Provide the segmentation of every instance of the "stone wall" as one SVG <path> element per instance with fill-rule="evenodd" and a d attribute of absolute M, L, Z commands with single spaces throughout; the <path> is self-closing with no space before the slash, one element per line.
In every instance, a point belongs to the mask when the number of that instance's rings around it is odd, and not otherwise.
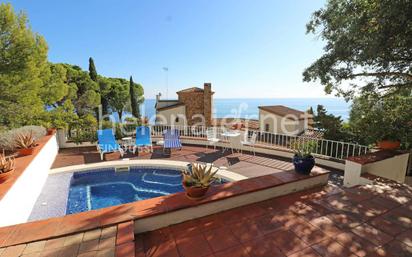
<path fill-rule="evenodd" d="M 186 114 L 188 125 L 195 125 L 193 124 L 210 126 L 212 122 L 212 97 L 213 93 L 211 90 L 211 83 L 204 83 L 204 91 L 195 91 L 197 90 L 189 91 L 182 91 L 178 92 L 178 98 L 179 102 L 184 103 L 186 107 Z M 196 115 L 202 115 L 205 119 L 198 117 Z"/>
<path fill-rule="evenodd" d="M 212 122 L 212 97 L 213 93 L 211 89 L 211 83 L 204 83 L 204 91 L 203 98 L 204 98 L 203 102 L 204 108 L 203 106 L 206 126 L 211 126 Z"/>
<path fill-rule="evenodd" d="M 203 102 L 203 92 L 179 92 L 178 95 L 179 102 L 184 103 L 186 107 L 186 114 L 188 125 L 192 125 L 198 122 L 199 122 L 203 121 L 200 119 L 193 119 L 193 115 L 199 114 L 203 115 L 204 112 L 203 107 L 204 107 Z"/>

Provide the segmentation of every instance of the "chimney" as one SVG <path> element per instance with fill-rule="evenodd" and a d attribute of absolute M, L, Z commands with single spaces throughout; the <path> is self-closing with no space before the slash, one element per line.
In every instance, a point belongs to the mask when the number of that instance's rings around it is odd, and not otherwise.
<path fill-rule="evenodd" d="M 156 102 L 160 101 L 161 93 L 159 92 L 156 96 Z"/>
<path fill-rule="evenodd" d="M 203 97 L 204 97 L 203 101 L 204 105 L 204 109 L 205 125 L 207 126 L 211 126 L 212 122 L 212 97 L 213 93 L 211 89 L 211 83 L 204 83 L 204 93 Z"/>

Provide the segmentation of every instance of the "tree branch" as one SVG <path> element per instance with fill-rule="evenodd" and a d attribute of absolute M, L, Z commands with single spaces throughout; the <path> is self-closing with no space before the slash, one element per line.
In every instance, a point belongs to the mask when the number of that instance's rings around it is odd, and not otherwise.
<path fill-rule="evenodd" d="M 352 74 L 347 77 L 352 78 L 353 78 L 361 76 L 375 76 L 377 77 L 382 76 L 380 77 L 395 76 L 406 77 L 407 79 L 412 80 L 412 74 L 405 73 L 399 72 L 377 72 L 369 73 L 366 72 L 362 73 Z"/>
<path fill-rule="evenodd" d="M 401 84 L 394 84 L 382 86 L 378 87 L 378 89 L 382 89 L 395 88 L 412 87 L 412 83 L 403 83 Z"/>

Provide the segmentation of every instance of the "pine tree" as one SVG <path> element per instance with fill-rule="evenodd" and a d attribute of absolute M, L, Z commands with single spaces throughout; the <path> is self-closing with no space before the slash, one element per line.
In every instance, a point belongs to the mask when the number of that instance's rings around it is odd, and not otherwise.
<path fill-rule="evenodd" d="M 129 94 L 129 83 L 126 79 L 116 78 L 109 78 L 110 86 L 110 91 L 108 95 L 108 102 L 111 110 L 117 112 L 119 117 L 119 121 L 121 122 L 122 121 L 123 113 L 126 109 L 129 101 L 128 101 L 130 97 Z"/>
<path fill-rule="evenodd" d="M 132 76 L 130 76 L 130 84 L 129 89 L 130 91 L 129 96 L 130 94 L 130 99 L 132 115 L 136 118 L 140 119 L 140 113 L 139 104 L 137 98 L 138 96 L 135 91 L 135 84 L 134 84 Z"/>
<path fill-rule="evenodd" d="M 0 123 L 0 127 L 6 127 L 10 128 L 34 124 L 38 118 L 44 114 L 44 109 L 43 94 L 50 85 L 45 82 L 49 81 L 52 74 L 47 59 L 47 44 L 44 38 L 31 30 L 27 17 L 23 12 L 15 12 L 10 4 L 0 3 Z"/>

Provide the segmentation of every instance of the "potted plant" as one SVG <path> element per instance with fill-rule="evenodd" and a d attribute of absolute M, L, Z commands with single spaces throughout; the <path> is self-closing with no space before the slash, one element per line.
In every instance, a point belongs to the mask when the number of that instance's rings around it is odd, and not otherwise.
<path fill-rule="evenodd" d="M 392 135 L 388 133 L 381 137 L 383 138 L 377 142 L 377 146 L 379 149 L 386 150 L 394 150 L 399 148 L 401 144 L 401 143 L 397 136 L 396 135 Z"/>
<path fill-rule="evenodd" d="M 0 183 L 2 183 L 8 180 L 13 172 L 15 168 L 15 160 L 13 156 L 6 157 L 3 151 L 3 154 L 0 154 Z"/>
<path fill-rule="evenodd" d="M 41 124 L 45 129 L 46 127 L 46 135 L 53 135 L 57 129 L 54 127 L 55 126 L 51 124 L 53 123 L 46 121 L 42 122 Z"/>
<path fill-rule="evenodd" d="M 146 116 L 142 118 L 142 125 L 146 125 L 150 123 L 149 122 L 148 116 L 147 118 Z"/>
<path fill-rule="evenodd" d="M 198 200 L 203 198 L 207 192 L 210 186 L 216 179 L 215 175 L 218 171 L 217 167 L 213 172 L 213 166 L 202 165 L 193 163 L 192 165 L 189 165 L 187 170 L 182 170 L 183 178 L 182 185 L 186 192 L 186 196 L 190 199 Z"/>
<path fill-rule="evenodd" d="M 54 135 L 56 133 L 57 129 L 52 127 L 48 127 L 50 128 L 47 128 L 47 135 Z"/>
<path fill-rule="evenodd" d="M 33 154 L 34 150 L 37 145 L 33 132 L 29 132 L 27 133 L 21 133 L 17 135 L 14 141 L 15 145 L 15 147 L 18 151 L 19 155 L 24 156 Z"/>
<path fill-rule="evenodd" d="M 301 142 L 297 141 L 293 143 L 292 148 L 295 152 L 294 156 L 292 160 L 295 170 L 298 173 L 306 175 L 309 175 L 315 164 L 315 159 L 312 154 L 312 152 L 316 149 L 317 145 L 316 141 L 310 140 L 308 141 Z"/>
<path fill-rule="evenodd" d="M 402 147 L 401 141 L 403 143 L 408 142 L 409 135 L 411 135 L 412 128 L 411 124 L 412 116 L 412 110 L 411 99 L 408 94 L 390 94 L 386 97 L 382 97 L 376 92 L 368 92 L 368 93 L 359 97 L 354 99 L 352 106 L 350 122 L 355 134 L 358 134 L 363 144 L 375 145 L 381 149 L 396 149 Z"/>

